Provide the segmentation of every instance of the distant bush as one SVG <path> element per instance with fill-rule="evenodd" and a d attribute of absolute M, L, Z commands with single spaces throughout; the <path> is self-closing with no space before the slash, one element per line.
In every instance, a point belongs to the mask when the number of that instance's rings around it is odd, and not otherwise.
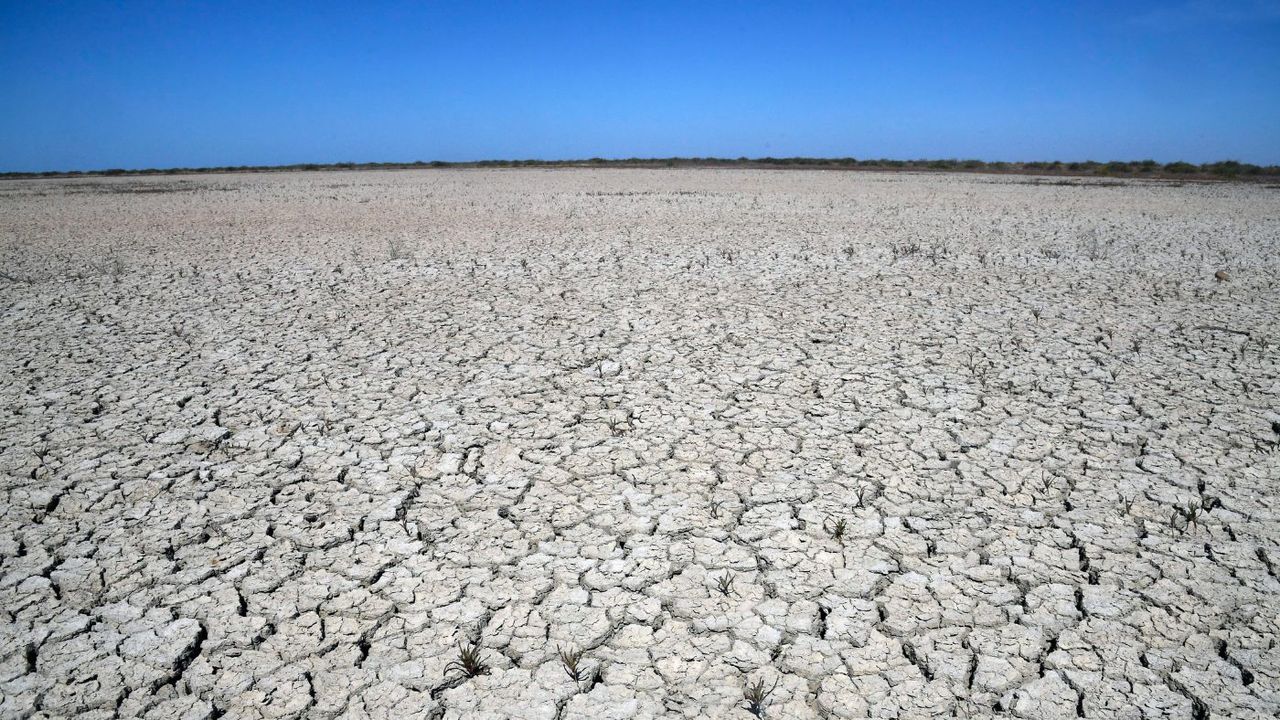
<path fill-rule="evenodd" d="M 1201 169 L 1205 172 L 1220 176 L 1233 177 L 1240 175 L 1257 175 L 1262 173 L 1265 168 L 1252 164 L 1243 163 L 1233 160 L 1229 160 L 1208 164 L 1202 165 Z"/>

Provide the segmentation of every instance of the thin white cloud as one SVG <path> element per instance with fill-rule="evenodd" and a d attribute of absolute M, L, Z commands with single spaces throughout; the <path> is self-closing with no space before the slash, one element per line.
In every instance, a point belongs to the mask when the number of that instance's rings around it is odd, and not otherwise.
<path fill-rule="evenodd" d="M 1162 7 L 1155 8 L 1133 18 L 1132 23 L 1151 29 L 1164 31 L 1190 29 L 1207 25 L 1269 24 L 1280 21 L 1280 0 L 1183 0 L 1183 2 L 1172 2 Z"/>

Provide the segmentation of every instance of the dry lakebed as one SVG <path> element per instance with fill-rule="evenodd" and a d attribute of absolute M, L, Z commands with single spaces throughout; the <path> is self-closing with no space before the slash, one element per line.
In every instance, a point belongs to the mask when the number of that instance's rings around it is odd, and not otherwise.
<path fill-rule="evenodd" d="M 1280 707 L 1280 189 L 1257 184 L 1205 184 L 946 174 L 736 170 L 521 169 L 279 173 L 0 181 L 0 718 L 261 718 L 615 720 L 662 718 L 1274 718 Z"/>

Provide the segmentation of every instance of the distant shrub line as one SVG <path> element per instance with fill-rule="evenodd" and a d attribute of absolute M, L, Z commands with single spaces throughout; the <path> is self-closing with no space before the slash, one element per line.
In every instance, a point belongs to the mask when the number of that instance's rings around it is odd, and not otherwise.
<path fill-rule="evenodd" d="M 82 171 L 0 172 L 0 178 L 166 175 L 183 174 L 437 168 L 608 167 L 641 168 L 679 167 L 686 168 L 712 167 L 895 170 L 923 170 L 1083 176 L 1227 179 L 1280 179 L 1280 165 L 1263 166 L 1231 160 L 1200 164 L 1179 161 L 1162 164 L 1153 160 L 1098 162 L 1094 161 L 1072 162 L 990 162 L 973 159 L 920 159 L 914 160 L 792 157 L 732 158 L 673 157 L 669 158 L 648 158 L 565 160 L 490 160 L 459 162 L 421 161 L 402 163 L 311 163 L 273 166 L 225 166 L 196 168 L 136 169 L 113 169 Z"/>

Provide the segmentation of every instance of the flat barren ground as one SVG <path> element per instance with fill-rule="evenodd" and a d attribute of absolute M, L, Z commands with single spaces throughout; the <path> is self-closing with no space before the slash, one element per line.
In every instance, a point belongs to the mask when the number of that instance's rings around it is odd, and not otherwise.
<path fill-rule="evenodd" d="M 0 716 L 7 718 L 512 718 L 537 719 L 965 717 L 1274 718 L 1280 703 L 1280 189 L 1254 185 L 1172 185 L 981 176 L 709 170 L 472 170 L 17 181 L 0 182 Z M 558 652 L 581 653 L 575 682 Z M 478 644 L 478 667 L 459 661 Z"/>

